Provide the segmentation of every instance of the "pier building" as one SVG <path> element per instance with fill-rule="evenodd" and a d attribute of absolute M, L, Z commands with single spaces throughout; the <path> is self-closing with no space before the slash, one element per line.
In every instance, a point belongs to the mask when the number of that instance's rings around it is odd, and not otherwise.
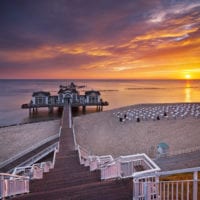
<path fill-rule="evenodd" d="M 38 110 L 38 108 L 47 107 L 51 113 L 54 107 L 56 107 L 60 109 L 63 109 L 65 103 L 67 102 L 71 104 L 72 108 L 74 107 L 77 108 L 82 107 L 83 111 L 85 111 L 86 107 L 89 106 L 96 106 L 98 111 L 99 111 L 103 110 L 103 106 L 108 106 L 108 102 L 102 100 L 100 92 L 96 90 L 86 90 L 84 94 L 80 94 L 80 93 L 78 89 L 84 87 L 82 86 L 77 86 L 72 82 L 68 85 L 60 85 L 59 92 L 58 90 L 58 95 L 51 95 L 51 93 L 47 91 L 41 91 L 33 92 L 31 101 L 29 102 L 30 103 L 22 104 L 21 108 L 24 109 L 29 109 L 29 113 L 34 112 Z"/>

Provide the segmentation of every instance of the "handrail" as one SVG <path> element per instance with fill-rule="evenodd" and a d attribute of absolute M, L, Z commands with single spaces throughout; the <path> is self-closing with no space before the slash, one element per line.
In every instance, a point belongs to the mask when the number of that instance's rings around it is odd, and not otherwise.
<path fill-rule="evenodd" d="M 120 178 L 125 178 L 132 177 L 138 173 L 139 174 L 145 174 L 160 171 L 160 169 L 157 164 L 155 164 L 145 153 L 139 154 L 123 156 L 120 156 L 114 159 L 111 155 L 103 156 L 92 156 L 86 149 L 79 145 L 77 145 L 77 147 L 79 158 L 80 164 L 84 164 L 85 166 L 89 166 L 91 171 L 98 169 L 102 170 L 101 171 L 101 179 L 115 178 L 119 177 Z M 144 161 L 145 166 L 147 166 L 147 167 L 144 171 L 135 173 L 132 168 L 133 162 L 137 162 L 139 160 Z M 126 169 L 121 168 L 121 163 L 127 163 L 127 169 L 125 168 Z M 105 160 L 103 161 L 104 158 L 108 157 L 107 158 L 111 157 L 109 161 Z M 129 162 L 130 164 L 132 166 L 129 166 Z M 75 133 L 74 135 L 74 139 L 75 137 Z M 112 167 L 113 169 L 110 168 Z"/>
<path fill-rule="evenodd" d="M 4 173 L 0 173 L 0 176 L 5 176 L 17 178 L 25 179 L 29 179 L 29 177 L 27 176 L 23 176 L 12 174 Z"/>
<path fill-rule="evenodd" d="M 55 148 L 53 158 L 52 164 L 54 169 L 56 159 L 56 155 L 59 151 L 59 142 L 57 148 Z"/>
<path fill-rule="evenodd" d="M 72 129 L 73 137 L 75 148 L 76 151 L 78 149 L 78 145 L 76 139 L 74 127 L 74 124 L 72 124 Z"/>
<path fill-rule="evenodd" d="M 200 171 L 200 167 L 196 167 L 192 168 L 188 168 L 176 170 L 166 171 L 157 172 L 156 175 L 161 176 L 166 176 L 164 175 L 168 176 L 166 175 L 178 174 L 183 173 L 196 172 Z"/>
<path fill-rule="evenodd" d="M 36 162 L 43 157 L 44 157 L 45 152 L 47 154 L 53 151 L 53 149 L 57 148 L 54 146 L 56 146 L 58 142 L 57 142 L 53 144 L 43 150 L 32 157 L 24 162 L 20 163 L 21 164 L 17 166 L 20 167 L 28 164 L 29 165 L 31 164 L 29 163 L 33 163 Z"/>
<path fill-rule="evenodd" d="M 20 172 L 26 169 L 31 169 L 33 167 L 31 166 L 25 166 L 21 167 L 15 167 L 15 168 L 12 173 L 12 175 L 16 175 L 18 170 L 19 172 L 20 170 Z"/>
<path fill-rule="evenodd" d="M 28 193 L 29 191 L 29 177 L 23 176 L 15 175 L 4 173 L 0 173 L 0 199 L 5 199 L 5 197 L 8 197 L 13 196 L 19 194 Z"/>
<path fill-rule="evenodd" d="M 59 135 L 58 133 L 59 137 L 61 136 L 62 126 L 60 126 L 59 131 Z"/>
<path fill-rule="evenodd" d="M 7 160 L 0 163 L 0 168 L 1 168 L 14 161 L 30 152 L 39 147 L 45 144 L 46 143 L 51 141 L 57 138 L 59 138 L 59 135 L 54 135 L 52 136 L 51 136 L 43 140 L 35 145 L 34 145 L 27 149 L 22 152 L 21 152 L 18 154 L 8 159 Z"/>
<path fill-rule="evenodd" d="M 48 162 L 37 163 L 33 165 L 29 166 L 20 167 L 16 167 L 12 174 L 13 175 L 17 175 L 19 173 L 23 173 L 28 174 L 29 179 L 41 179 L 43 177 L 43 173 L 45 172 L 49 172 L 49 168 L 50 170 L 52 167 L 52 162 L 50 161 L 46 161 Z"/>

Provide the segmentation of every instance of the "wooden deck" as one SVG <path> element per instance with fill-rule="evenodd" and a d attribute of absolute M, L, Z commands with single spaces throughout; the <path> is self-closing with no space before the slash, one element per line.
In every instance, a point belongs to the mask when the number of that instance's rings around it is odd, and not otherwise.
<path fill-rule="evenodd" d="M 12 199 L 21 200 L 47 200 L 51 199 L 58 200 L 110 200 L 125 200 L 132 199 L 133 181 L 132 179 L 115 180 L 103 181 L 100 180 L 100 171 L 90 172 L 88 167 L 81 166 L 79 162 L 78 153 L 75 149 L 74 144 L 72 130 L 69 126 L 69 106 L 65 106 L 62 121 L 63 125 L 60 140 L 60 148 L 59 152 L 56 157 L 56 161 L 55 166 L 49 173 L 44 174 L 43 179 L 39 180 L 32 180 L 30 183 L 30 193 L 25 195 L 21 195 Z"/>

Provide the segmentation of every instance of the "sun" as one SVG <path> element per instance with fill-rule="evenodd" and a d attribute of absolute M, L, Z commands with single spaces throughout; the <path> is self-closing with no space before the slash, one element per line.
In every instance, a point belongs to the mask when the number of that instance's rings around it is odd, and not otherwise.
<path fill-rule="evenodd" d="M 190 74 L 186 74 L 185 77 L 185 79 L 191 79 L 191 75 Z"/>

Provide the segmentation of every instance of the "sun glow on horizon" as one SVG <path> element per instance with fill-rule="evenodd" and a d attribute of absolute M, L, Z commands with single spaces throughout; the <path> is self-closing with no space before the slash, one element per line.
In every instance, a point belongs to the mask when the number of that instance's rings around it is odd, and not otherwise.
<path fill-rule="evenodd" d="M 191 79 L 191 75 L 190 74 L 187 74 L 185 75 L 185 79 L 188 79 L 186 80 Z"/>

